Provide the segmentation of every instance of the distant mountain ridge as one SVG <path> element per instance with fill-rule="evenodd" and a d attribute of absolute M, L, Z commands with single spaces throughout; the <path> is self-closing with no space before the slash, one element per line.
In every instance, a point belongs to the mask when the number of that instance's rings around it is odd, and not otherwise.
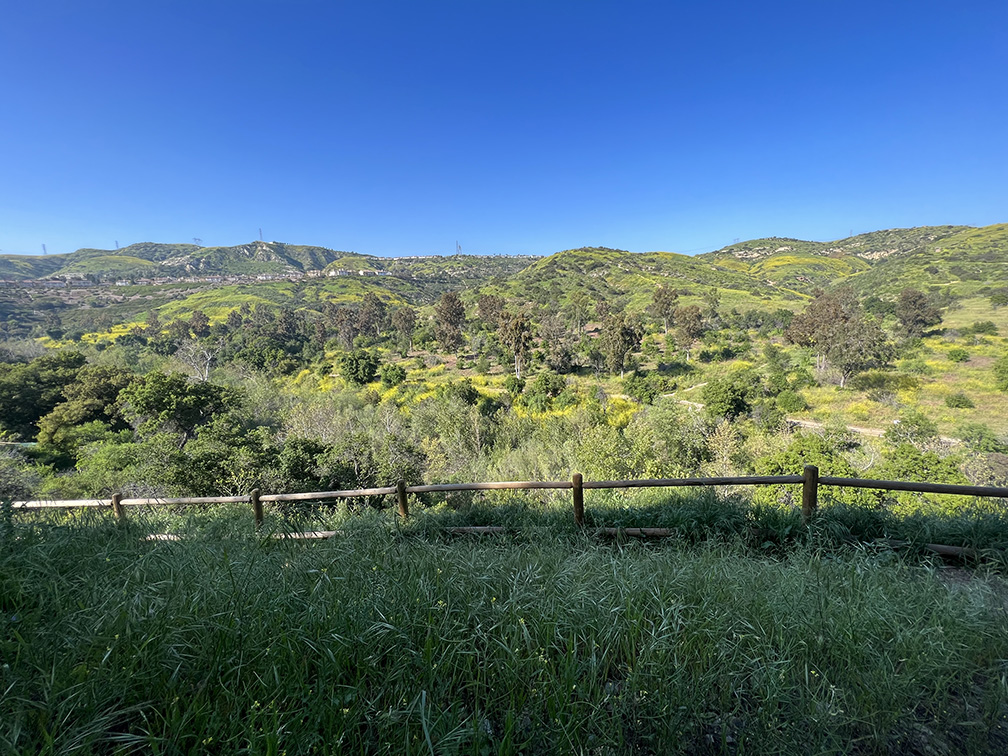
<path fill-rule="evenodd" d="M 587 287 L 602 295 L 642 299 L 655 284 L 667 280 L 673 285 L 729 288 L 761 295 L 807 296 L 817 289 L 844 283 L 864 294 L 890 295 L 906 285 L 921 288 L 956 285 L 962 294 L 1008 281 L 1008 223 L 979 228 L 949 225 L 875 231 L 825 243 L 778 237 L 739 242 L 710 253 L 693 256 L 664 252 L 637 253 L 597 247 L 566 250 L 547 256 L 452 255 L 387 258 L 313 246 L 258 241 L 230 247 L 205 247 L 194 244 L 137 243 L 115 250 L 83 249 L 67 254 L 36 257 L 0 254 L 0 279 L 87 278 L 100 281 L 223 276 L 253 277 L 344 276 L 389 276 L 404 280 L 421 280 L 465 288 L 489 286 L 503 292 L 559 298 L 569 286 Z"/>
<path fill-rule="evenodd" d="M 47 277 L 78 277 L 95 276 L 100 278 L 150 276 L 180 277 L 194 275 L 247 275 L 265 273 L 281 275 L 323 269 L 346 253 L 315 246 L 293 245 L 277 242 L 255 241 L 251 243 L 229 247 L 205 247 L 193 244 L 136 243 L 116 250 L 82 249 L 67 254 L 38 257 L 0 255 L 0 277 L 16 280 Z"/>

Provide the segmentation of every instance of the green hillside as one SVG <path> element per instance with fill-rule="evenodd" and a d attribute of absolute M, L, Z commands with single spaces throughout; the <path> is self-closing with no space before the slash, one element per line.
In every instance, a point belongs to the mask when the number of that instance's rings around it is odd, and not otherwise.
<path fill-rule="evenodd" d="M 55 312 L 70 329 L 103 330 L 114 324 L 135 322 L 156 309 L 168 316 L 184 316 L 198 309 L 220 318 L 239 304 L 280 303 L 319 311 L 325 302 L 354 303 L 371 291 L 389 305 L 430 306 L 445 292 L 456 291 L 471 305 L 485 292 L 519 303 L 535 303 L 547 310 L 566 307 L 576 292 L 616 308 L 642 313 L 651 302 L 655 288 L 661 284 L 679 290 L 682 304 L 698 303 L 714 288 L 725 310 L 799 309 L 815 291 L 846 284 L 863 297 L 874 296 L 891 301 L 906 287 L 963 298 L 985 297 L 1008 281 L 1008 223 L 981 228 L 941 226 L 883 230 L 825 243 L 779 237 L 751 240 L 695 257 L 665 252 L 636 253 L 600 247 L 569 249 L 545 257 L 460 255 L 387 258 L 310 246 L 257 241 L 230 247 L 202 247 L 191 244 L 138 243 L 116 250 L 82 249 L 62 256 L 0 256 L 0 277 L 13 282 L 0 291 L 0 310 L 11 334 L 24 334 Z M 47 291 L 30 282 L 23 288 L 15 282 L 48 278 L 86 279 L 92 283 Z"/>
<path fill-rule="evenodd" d="M 985 230 L 958 226 L 931 226 L 907 229 L 892 229 L 868 233 L 830 242 L 816 242 L 776 237 L 742 242 L 696 257 L 713 265 L 749 275 L 775 286 L 791 288 L 808 293 L 818 288 L 828 288 L 867 271 L 892 259 L 908 258 L 923 254 L 965 232 Z M 879 280 L 890 278 L 892 274 L 886 274 Z"/>
<path fill-rule="evenodd" d="M 13 280 L 20 280 L 40 278 L 52 274 L 67 264 L 68 255 L 31 256 L 27 255 L 0 255 L 0 279 Z"/>
<path fill-rule="evenodd" d="M 878 261 L 867 271 L 850 282 L 857 290 L 863 294 L 894 295 L 907 286 L 925 290 L 932 287 L 948 287 L 961 296 L 982 295 L 987 288 L 1005 286 L 1008 281 L 1008 223 L 982 227 L 961 229 L 957 233 L 928 242 L 916 249 L 900 254 L 893 254 Z"/>
<path fill-rule="evenodd" d="M 257 241 L 248 244 L 229 247 L 202 247 L 192 244 L 162 244 L 145 242 L 134 244 L 115 250 L 83 248 L 69 254 L 38 257 L 11 255 L 0 256 L 0 277 L 16 280 L 64 276 L 73 277 L 92 276 L 100 278 L 117 277 L 178 277 L 190 275 L 230 275 L 285 274 L 322 269 L 344 254 L 321 247 Z"/>
<path fill-rule="evenodd" d="M 727 306 L 750 306 L 759 301 L 773 299 L 797 301 L 803 297 L 789 289 L 771 286 L 743 272 L 708 264 L 697 258 L 666 252 L 636 253 L 605 248 L 582 248 L 560 252 L 534 262 L 501 287 L 503 294 L 530 301 L 566 303 L 573 292 L 582 291 L 595 299 L 605 299 L 635 310 L 642 310 L 650 303 L 655 287 L 661 284 L 679 289 L 683 296 L 699 295 L 711 287 L 718 287 Z"/>

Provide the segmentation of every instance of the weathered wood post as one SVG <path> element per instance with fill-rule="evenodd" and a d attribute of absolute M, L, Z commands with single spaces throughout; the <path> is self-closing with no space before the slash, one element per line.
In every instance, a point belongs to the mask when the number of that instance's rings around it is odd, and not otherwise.
<path fill-rule="evenodd" d="M 254 516 L 255 526 L 257 530 L 262 527 L 264 520 L 264 515 L 262 503 L 260 499 L 260 489 L 256 488 L 250 492 L 250 498 Z"/>
<path fill-rule="evenodd" d="M 813 465 L 806 465 L 804 468 L 802 494 L 802 520 L 804 525 L 809 525 L 812 517 L 817 508 L 818 498 L 818 488 L 819 472 L 817 467 Z"/>
<path fill-rule="evenodd" d="M 573 502 L 575 523 L 579 527 L 584 527 L 584 507 L 583 484 L 583 479 L 581 473 L 574 473 L 572 477 Z"/>
<path fill-rule="evenodd" d="M 113 512 L 119 524 L 125 524 L 125 511 L 121 503 L 123 496 L 119 493 L 114 493 L 111 498 L 111 504 Z"/>
<path fill-rule="evenodd" d="M 2 509 L 2 516 L 3 538 L 4 542 L 8 547 L 13 543 L 14 537 L 13 512 L 13 500 L 0 501 L 0 509 Z"/>
<path fill-rule="evenodd" d="M 398 513 L 400 517 L 404 519 L 408 517 L 409 512 L 408 507 L 406 484 L 404 480 L 399 480 L 396 486 L 396 490 L 398 506 Z"/>

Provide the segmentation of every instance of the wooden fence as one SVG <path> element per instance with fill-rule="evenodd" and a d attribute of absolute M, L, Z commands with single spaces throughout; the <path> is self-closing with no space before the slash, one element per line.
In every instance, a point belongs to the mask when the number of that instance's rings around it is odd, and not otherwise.
<path fill-rule="evenodd" d="M 570 481 L 526 481 L 431 484 L 408 486 L 401 480 L 396 486 L 335 491 L 264 495 L 257 489 L 244 496 L 165 498 L 127 498 L 115 493 L 110 499 L 34 501 L 18 501 L 11 504 L 12 511 L 58 508 L 110 508 L 120 522 L 125 522 L 127 508 L 145 506 L 177 506 L 224 503 L 251 504 L 256 529 L 264 523 L 264 503 L 316 501 L 363 497 L 395 495 L 400 518 L 409 517 L 408 494 L 469 491 L 558 489 L 572 491 L 573 515 L 577 526 L 584 527 L 584 489 L 612 489 L 725 486 L 802 485 L 802 519 L 804 524 L 810 524 L 818 505 L 819 488 L 823 486 L 960 495 L 1008 499 L 1008 488 L 820 476 L 817 466 L 805 466 L 803 475 L 654 479 L 615 481 L 584 481 L 581 474 L 575 473 Z M 669 536 L 672 532 L 658 528 L 635 528 L 627 529 L 601 528 L 602 533 L 647 537 Z M 452 529 L 473 532 L 496 532 L 501 528 L 482 527 Z M 928 544 L 940 554 L 958 548 Z"/>

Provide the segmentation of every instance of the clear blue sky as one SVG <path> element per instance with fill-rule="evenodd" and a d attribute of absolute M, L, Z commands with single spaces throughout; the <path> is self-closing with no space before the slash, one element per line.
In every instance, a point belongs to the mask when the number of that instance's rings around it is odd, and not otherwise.
<path fill-rule="evenodd" d="M 34 2 L 6 2 L 0 27 L 0 249 L 5 253 L 51 253 L 152 241 L 230 245 L 263 238 L 383 255 L 453 253 L 456 239 L 467 253 L 545 253 L 585 245 L 693 252 L 767 234 L 826 240 L 882 228 L 951 223 L 981 225 L 1008 221 L 1008 1 L 805 0 L 801 2 L 459 1 L 158 0 Z"/>

